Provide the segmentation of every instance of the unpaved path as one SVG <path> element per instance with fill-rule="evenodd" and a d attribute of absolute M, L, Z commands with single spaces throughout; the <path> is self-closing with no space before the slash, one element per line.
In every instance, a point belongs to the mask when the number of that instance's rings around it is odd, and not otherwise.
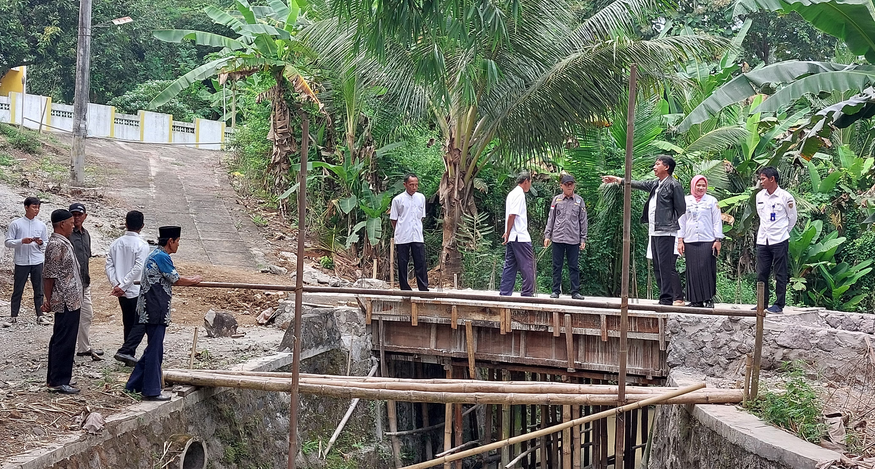
<path fill-rule="evenodd" d="M 157 226 L 178 225 L 183 227 L 180 251 L 172 256 L 181 275 L 201 275 L 209 281 L 252 283 L 291 284 L 289 276 L 261 273 L 259 268 L 274 261 L 276 251 L 292 250 L 293 237 L 281 226 L 273 226 L 269 240 L 264 229 L 256 227 L 227 180 L 227 171 L 221 161 L 229 154 L 174 146 L 145 145 L 90 138 L 87 143 L 86 189 L 74 194 L 66 184 L 69 153 L 64 137 L 48 138 L 41 155 L 25 155 L 5 147 L 0 136 L 0 150 L 11 153 L 17 163 L 0 168 L 0 229 L 5 233 L 8 223 L 24 214 L 21 203 L 26 196 L 37 195 L 44 201 L 38 219 L 48 222 L 52 209 L 65 208 L 74 201 L 85 203 L 89 214 L 85 224 L 92 236 L 91 282 L 94 305 L 93 347 L 105 350 L 103 362 L 77 356 L 73 375 L 83 393 L 73 397 L 46 393 L 45 382 L 48 343 L 52 326 L 37 326 L 35 320 L 29 284 L 26 288 L 18 325 L 0 329 L 0 440 L 11 444 L 0 444 L 0 467 L 15 467 L 10 458 L 28 450 L 49 445 L 57 437 L 77 430 L 76 417 L 87 409 L 108 415 L 131 403 L 131 398 L 121 392 L 131 370 L 111 359 L 122 340 L 122 324 L 117 299 L 108 295 L 110 288 L 103 271 L 105 253 L 111 241 L 123 233 L 125 212 L 132 209 L 142 210 L 146 218 L 143 238 L 157 240 Z M 254 318 L 263 310 L 275 306 L 287 295 L 273 292 L 196 288 L 176 288 L 173 301 L 173 325 L 168 329 L 165 344 L 165 366 L 187 367 L 190 359 L 193 330 L 203 323 L 203 314 L 211 308 L 234 312 L 245 337 L 237 339 L 207 339 L 201 326 L 195 368 L 218 368 L 276 351 L 284 332 L 274 327 L 257 326 Z M 0 319 L 8 318 L 13 266 L 11 252 L 0 245 Z"/>

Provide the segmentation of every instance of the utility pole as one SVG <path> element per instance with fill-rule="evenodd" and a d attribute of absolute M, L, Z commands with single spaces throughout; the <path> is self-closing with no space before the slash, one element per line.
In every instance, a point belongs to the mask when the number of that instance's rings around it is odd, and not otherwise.
<path fill-rule="evenodd" d="M 73 138 L 70 173 L 71 186 L 84 186 L 85 147 L 85 141 L 87 134 L 87 111 L 90 89 L 90 63 L 92 0 L 80 0 L 79 27 L 77 51 L 77 58 L 73 118 Z"/>

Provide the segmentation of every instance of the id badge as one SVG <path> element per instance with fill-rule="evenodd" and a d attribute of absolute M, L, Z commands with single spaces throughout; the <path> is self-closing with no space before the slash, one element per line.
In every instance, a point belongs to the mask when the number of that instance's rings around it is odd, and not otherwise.
<path fill-rule="evenodd" d="M 776 214 L 775 212 L 771 212 L 770 217 L 770 221 L 774 222 L 776 219 Z"/>

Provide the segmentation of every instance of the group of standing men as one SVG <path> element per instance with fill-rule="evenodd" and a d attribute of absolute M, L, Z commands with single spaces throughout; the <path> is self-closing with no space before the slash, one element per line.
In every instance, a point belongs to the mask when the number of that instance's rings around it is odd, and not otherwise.
<path fill-rule="evenodd" d="M 648 225 L 648 257 L 653 259 L 655 278 L 660 293 L 658 303 L 662 305 L 684 305 L 684 295 L 676 265 L 679 254 L 687 257 L 687 307 L 713 307 L 716 290 L 716 261 L 722 247 L 723 225 L 717 199 L 707 193 L 708 183 L 704 176 L 698 175 L 691 180 L 690 195 L 685 195 L 682 183 L 673 177 L 676 162 L 669 155 L 659 155 L 652 167 L 656 179 L 631 182 L 632 188 L 649 192 L 640 221 Z M 757 173 L 762 190 L 756 195 L 756 207 L 760 220 L 757 238 L 757 280 L 766 283 L 766 302 L 770 299 L 768 278 L 774 270 L 776 282 L 776 298 L 767 311 L 780 314 L 786 304 L 786 289 L 789 278 L 787 264 L 790 233 L 798 219 L 794 197 L 779 187 L 779 174 L 774 167 L 765 167 Z M 553 245 L 552 298 L 560 297 L 563 263 L 568 263 L 572 299 L 581 299 L 579 275 L 579 251 L 586 248 L 588 223 L 585 201 L 575 192 L 575 178 L 568 173 L 560 177 L 561 193 L 553 197 L 544 234 L 544 248 Z M 506 250 L 499 295 L 512 295 L 518 272 L 522 278 L 521 296 L 535 296 L 535 260 L 531 237 L 527 229 L 528 216 L 525 195 L 532 187 L 531 175 L 524 171 L 516 179 L 517 186 L 507 195 L 505 209 L 505 230 L 502 237 Z M 425 197 L 418 192 L 418 178 L 409 173 L 404 180 L 405 191 L 392 200 L 390 218 L 393 225 L 398 256 L 399 282 L 402 290 L 410 290 L 407 278 L 408 258 L 412 252 L 419 290 L 427 291 L 428 282 L 421 222 L 425 215 Z M 622 183 L 624 179 L 614 176 L 601 176 L 604 183 Z"/>
<path fill-rule="evenodd" d="M 17 323 L 24 288 L 29 277 L 34 293 L 34 303 L 38 325 L 50 325 L 53 321 L 42 313 L 54 313 L 53 331 L 48 348 L 47 385 L 50 391 L 71 394 L 80 392 L 72 380 L 74 356 L 89 356 L 94 360 L 101 360 L 104 351 L 92 348 L 90 334 L 93 312 L 91 297 L 89 260 L 92 255 L 90 233 L 82 226 L 88 214 L 83 203 L 74 203 L 67 209 L 55 209 L 51 215 L 53 231 L 49 237 L 45 223 L 36 219 L 42 202 L 34 196 L 24 199 L 25 216 L 13 221 L 7 229 L 5 246 L 14 249 L 15 272 L 10 319 L 2 325 L 9 328 Z M 122 311 L 123 327 L 123 345 L 113 357 L 134 369 L 126 386 L 126 390 L 142 393 L 145 400 L 167 400 L 171 397 L 161 392 L 161 372 L 164 332 L 170 321 L 170 300 L 172 285 L 191 285 L 201 282 L 201 277 L 180 277 L 169 257 L 178 250 L 181 228 L 174 226 L 159 227 L 158 247 L 150 253 L 148 245 L 139 235 L 144 225 L 144 215 L 138 211 L 129 211 L 125 218 L 126 232 L 112 243 L 107 254 L 105 272 L 112 288 L 110 295 L 117 297 Z M 148 336 L 148 344 L 141 358 L 135 359 L 136 350 L 144 335 Z"/>

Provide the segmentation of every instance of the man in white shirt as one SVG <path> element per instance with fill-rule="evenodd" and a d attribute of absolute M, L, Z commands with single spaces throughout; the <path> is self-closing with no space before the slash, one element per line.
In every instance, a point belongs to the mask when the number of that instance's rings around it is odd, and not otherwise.
<path fill-rule="evenodd" d="M 28 197 L 24 200 L 25 216 L 14 220 L 8 227 L 5 240 L 5 247 L 14 249 L 14 280 L 13 293 L 11 299 L 11 319 L 3 324 L 5 328 L 17 323 L 23 292 L 29 276 L 34 295 L 34 303 L 38 324 L 46 325 L 51 323 L 48 317 L 43 316 L 42 308 L 43 298 L 43 282 L 42 278 L 45 248 L 44 242 L 48 240 L 47 228 L 44 222 L 35 219 L 40 210 L 41 202 L 37 197 Z"/>
<path fill-rule="evenodd" d="M 405 191 L 395 197 L 391 202 L 390 218 L 393 228 L 398 262 L 399 284 L 401 290 L 411 290 L 407 277 L 409 261 L 412 254 L 417 285 L 419 291 L 428 291 L 428 283 L 425 248 L 424 243 L 422 221 L 426 214 L 425 209 L 425 196 L 418 192 L 418 179 L 413 173 L 409 173 L 405 176 L 404 183 Z"/>
<path fill-rule="evenodd" d="M 145 334 L 145 326 L 139 324 L 139 317 L 137 311 L 137 301 L 140 291 L 140 286 L 133 283 L 141 279 L 144 264 L 149 253 L 149 246 L 139 235 L 144 225 L 144 215 L 140 212 L 135 210 L 127 213 L 126 218 L 126 231 L 123 236 L 117 239 L 110 245 L 106 259 L 105 272 L 112 288 L 111 295 L 117 296 L 122 311 L 124 343 L 113 358 L 132 368 L 136 363 L 136 350 Z"/>
<path fill-rule="evenodd" d="M 759 179 L 762 190 L 756 194 L 756 207 L 760 222 L 757 237 L 757 281 L 765 284 L 765 301 L 767 305 L 770 297 L 769 286 L 769 275 L 774 268 L 776 284 L 775 292 L 776 298 L 773 304 L 766 311 L 781 314 L 786 303 L 786 290 L 789 278 L 788 271 L 789 234 L 797 222 L 797 210 L 795 200 L 792 195 L 779 187 L 779 172 L 773 167 L 766 167 L 759 171 Z"/>
<path fill-rule="evenodd" d="M 522 171 L 516 179 L 517 185 L 508 195 L 506 199 L 506 228 L 502 237 L 503 243 L 506 247 L 506 255 L 501 279 L 499 295 L 504 296 L 512 295 L 518 271 L 522 277 L 522 283 L 521 296 L 534 296 L 535 275 L 534 262 L 534 254 L 530 236 L 527 230 L 527 209 L 525 195 L 530 189 L 532 184 L 531 177 L 527 171 Z"/>

